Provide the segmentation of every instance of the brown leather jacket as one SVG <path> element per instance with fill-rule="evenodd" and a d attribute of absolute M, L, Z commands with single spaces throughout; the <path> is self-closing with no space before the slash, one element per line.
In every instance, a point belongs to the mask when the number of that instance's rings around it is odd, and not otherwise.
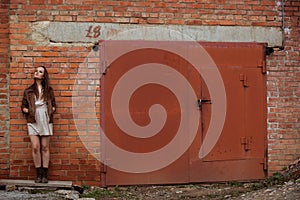
<path fill-rule="evenodd" d="M 22 101 L 22 104 L 21 109 L 24 114 L 27 121 L 27 123 L 34 123 L 36 122 L 35 115 L 35 102 L 34 85 L 31 85 L 31 86 L 26 89 L 25 89 Z M 56 109 L 56 104 L 53 90 L 50 86 L 48 97 L 45 98 L 47 104 L 48 110 L 48 114 L 50 119 L 49 123 L 53 123 L 53 113 L 54 113 Z M 28 113 L 23 112 L 23 108 L 27 108 L 28 109 Z"/>

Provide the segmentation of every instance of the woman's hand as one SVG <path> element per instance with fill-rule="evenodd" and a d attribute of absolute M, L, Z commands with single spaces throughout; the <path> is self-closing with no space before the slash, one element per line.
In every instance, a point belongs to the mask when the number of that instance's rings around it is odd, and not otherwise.
<path fill-rule="evenodd" d="M 27 108 L 23 108 L 23 112 L 26 113 L 30 112 L 29 111 L 29 109 Z"/>

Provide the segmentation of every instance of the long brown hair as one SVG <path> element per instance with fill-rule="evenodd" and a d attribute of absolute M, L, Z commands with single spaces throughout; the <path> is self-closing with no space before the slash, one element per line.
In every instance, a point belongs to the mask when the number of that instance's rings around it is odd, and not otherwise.
<path fill-rule="evenodd" d="M 44 98 L 44 100 L 47 100 L 47 96 L 48 98 L 50 84 L 49 83 L 49 75 L 47 70 L 45 66 L 38 66 L 41 67 L 44 69 L 44 77 L 41 83 L 42 85 L 42 98 Z M 39 98 L 39 93 L 36 81 L 36 79 L 34 79 L 34 85 L 33 83 L 34 91 L 34 92 L 37 98 Z"/>

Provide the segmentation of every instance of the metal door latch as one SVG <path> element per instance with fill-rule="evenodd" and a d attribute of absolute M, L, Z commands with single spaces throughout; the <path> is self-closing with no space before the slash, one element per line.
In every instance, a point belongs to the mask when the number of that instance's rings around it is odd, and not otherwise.
<path fill-rule="evenodd" d="M 197 102 L 198 108 L 201 109 L 202 108 L 202 104 L 205 103 L 211 104 L 211 100 L 205 99 L 198 99 Z"/>

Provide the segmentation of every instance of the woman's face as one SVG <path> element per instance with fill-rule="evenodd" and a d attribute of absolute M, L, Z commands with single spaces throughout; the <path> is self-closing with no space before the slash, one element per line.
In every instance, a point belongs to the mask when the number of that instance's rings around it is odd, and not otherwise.
<path fill-rule="evenodd" d="M 36 69 L 34 73 L 34 78 L 42 80 L 44 77 L 44 68 L 43 67 L 40 67 L 36 68 Z"/>

